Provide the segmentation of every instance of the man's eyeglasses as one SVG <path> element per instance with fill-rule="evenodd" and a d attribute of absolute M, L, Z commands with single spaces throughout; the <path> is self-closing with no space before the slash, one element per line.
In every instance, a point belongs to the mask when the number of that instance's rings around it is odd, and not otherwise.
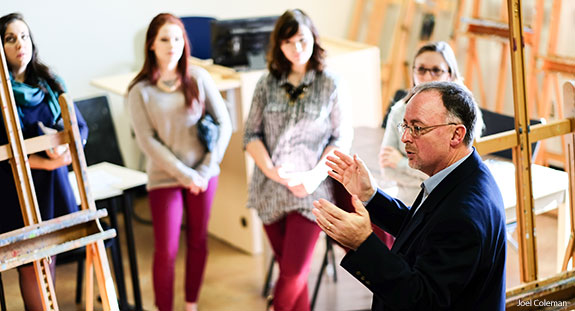
<path fill-rule="evenodd" d="M 413 68 L 416 73 L 420 76 L 424 76 L 428 71 L 433 77 L 438 77 L 444 74 L 446 71 L 440 68 L 436 67 L 430 68 L 426 68 L 422 66 L 418 67 L 415 67 Z"/>
<path fill-rule="evenodd" d="M 403 135 L 407 129 L 409 129 L 410 135 L 415 138 L 417 138 L 431 131 L 436 128 L 444 126 L 453 125 L 457 125 L 457 123 L 449 123 L 434 125 L 423 127 L 417 126 L 415 125 L 411 126 L 405 123 L 399 123 L 397 126 L 400 136 L 404 136 Z"/>

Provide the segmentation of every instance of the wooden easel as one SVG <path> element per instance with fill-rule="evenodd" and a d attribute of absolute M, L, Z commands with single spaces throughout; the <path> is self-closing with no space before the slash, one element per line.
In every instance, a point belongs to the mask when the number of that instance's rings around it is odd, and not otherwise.
<path fill-rule="evenodd" d="M 539 115 L 546 118 L 560 119 L 563 118 L 564 112 L 563 107 L 560 103 L 562 102 L 559 80 L 560 75 L 575 78 L 575 58 L 557 55 L 557 43 L 558 39 L 562 0 L 553 0 L 549 24 L 548 39 L 548 43 L 546 55 L 537 55 L 537 58 L 541 60 L 541 66 L 538 72 L 543 72 L 543 81 L 541 98 L 538 102 L 537 109 Z M 550 160 L 561 163 L 565 168 L 566 162 L 566 157 L 564 148 L 566 139 L 562 138 L 561 149 L 560 153 L 551 152 L 545 143 L 542 146 L 542 151 L 537 159 L 545 165 L 550 165 Z M 537 6 L 543 11 L 543 0 L 537 0 Z M 552 92 L 555 96 L 555 105 L 552 107 Z M 537 71 L 532 77 L 533 81 L 537 79 Z"/>
<path fill-rule="evenodd" d="M 466 19 L 467 29 L 464 33 L 468 38 L 468 44 L 465 68 L 465 83 L 471 88 L 473 88 L 474 78 L 478 76 L 477 83 L 480 94 L 480 104 L 484 107 L 499 113 L 503 112 L 503 106 L 507 81 L 509 61 L 509 50 L 508 33 L 509 33 L 507 12 L 505 4 L 501 6 L 499 20 L 490 20 L 482 18 L 480 15 L 481 0 L 473 0 L 472 7 L 471 19 Z M 477 38 L 497 40 L 501 45 L 499 71 L 497 77 L 497 86 L 494 107 L 488 107 L 488 103 L 482 70 L 479 60 L 477 49 Z M 460 0 L 459 6 L 455 20 L 455 27 L 458 27 L 463 15 L 465 0 Z M 525 43 L 529 45 L 533 45 L 533 35 L 529 32 L 524 34 Z M 453 32 L 458 32 L 459 28 L 455 28 Z"/>
<path fill-rule="evenodd" d="M 386 60 L 382 61 L 382 111 L 386 112 L 393 93 L 398 89 L 411 87 L 412 79 L 410 65 L 412 60 L 407 51 L 410 37 L 415 33 L 412 32 L 416 9 L 420 8 L 422 12 L 437 15 L 441 12 L 454 10 L 454 4 L 459 0 L 439 0 L 427 1 L 423 4 L 414 0 L 356 0 L 354 7 L 347 39 L 358 41 L 362 41 L 371 45 L 379 46 L 386 14 L 391 6 L 399 6 L 399 20 L 395 23 L 392 35 L 391 50 Z M 363 25 L 363 20 L 367 20 L 366 25 Z M 435 36 L 432 32 L 430 40 Z"/>
<path fill-rule="evenodd" d="M 570 260 L 575 260 L 575 133 L 571 133 L 565 136 L 566 148 L 566 165 L 565 169 L 569 174 L 569 200 L 570 206 L 569 210 L 570 222 L 570 233 L 568 243 L 562 265 L 562 271 L 566 271 Z M 566 118 L 575 119 L 575 81 L 567 81 L 564 85 L 563 91 L 564 93 L 564 105 Z"/>
<path fill-rule="evenodd" d="M 569 206 L 568 213 L 570 217 L 569 231 L 570 233 L 568 243 L 563 260 L 561 272 L 550 277 L 540 280 L 534 279 L 507 291 L 507 297 L 506 310 L 522 310 L 518 301 L 536 300 L 565 301 L 574 299 L 573 293 L 575 290 L 575 270 L 569 270 L 569 263 L 575 261 L 575 80 L 573 81 L 567 81 L 564 85 L 564 107 L 566 119 L 554 121 L 545 126 L 534 126 L 530 135 L 535 140 L 539 140 L 560 135 L 566 135 L 566 168 L 569 178 Z"/>
<path fill-rule="evenodd" d="M 533 198 L 531 186 L 530 150 L 532 142 L 543 140 L 552 137 L 568 134 L 571 142 L 568 149 L 570 154 L 569 163 L 570 212 L 571 218 L 575 216 L 574 192 L 575 188 L 575 160 L 573 156 L 575 143 L 574 135 L 575 131 L 575 83 L 572 82 L 565 86 L 565 95 L 571 99 L 565 102 L 568 119 L 557 120 L 544 124 L 529 126 L 529 117 L 527 113 L 524 48 L 521 0 L 508 0 L 509 26 L 509 37 L 510 45 L 516 47 L 511 50 L 512 69 L 514 90 L 514 102 L 516 126 L 515 130 L 509 131 L 479 139 L 476 143 L 476 148 L 481 155 L 513 147 L 513 161 L 516 167 L 517 211 L 521 280 L 524 284 L 507 291 L 506 310 L 522 310 L 518 302 L 522 300 L 547 299 L 556 301 L 572 299 L 575 286 L 575 271 L 567 271 L 543 280 L 537 280 L 537 263 L 533 206 Z M 564 262 L 568 261 L 575 256 L 575 235 L 575 223 L 572 218 L 570 225 L 571 235 Z"/>
<path fill-rule="evenodd" d="M 115 236 L 115 229 L 103 231 L 98 219 L 107 215 L 106 211 L 96 209 L 87 184 L 86 165 L 73 102 L 64 94 L 59 98 L 65 129 L 60 132 L 24 140 L 22 134 L 8 73 L 8 69 L 2 44 L 0 44 L 0 101 L 2 114 L 9 143 L 0 147 L 0 161 L 9 160 L 11 164 L 25 226 L 26 227 L 0 235 L 0 272 L 33 262 L 42 299 L 44 310 L 59 310 L 47 258 L 69 250 L 86 246 L 86 310 L 93 310 L 93 269 L 94 267 L 104 310 L 118 310 L 117 300 L 104 246 L 103 240 Z M 39 211 L 28 161 L 28 155 L 55 147 L 62 144 L 68 144 L 72 157 L 72 164 L 76 175 L 81 201 L 82 211 L 43 222 Z"/>

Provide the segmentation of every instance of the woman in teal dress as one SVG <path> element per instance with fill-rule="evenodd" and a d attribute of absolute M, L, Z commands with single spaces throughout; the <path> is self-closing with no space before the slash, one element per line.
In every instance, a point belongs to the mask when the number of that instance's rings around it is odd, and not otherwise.
<path fill-rule="evenodd" d="M 9 69 L 10 79 L 19 117 L 22 133 L 25 139 L 43 134 L 42 126 L 61 130 L 61 112 L 58 100 L 59 95 L 67 91 L 63 81 L 52 73 L 50 69 L 39 61 L 36 48 L 27 25 L 20 14 L 12 13 L 0 18 L 0 35 Z M 38 204 L 42 220 L 52 219 L 78 210 L 73 192 L 69 183 L 67 165 L 71 163 L 70 151 L 66 148 L 54 148 L 54 150 L 48 150 L 29 155 L 28 161 L 30 166 Z M 9 161 L 1 161 L 0 166 L 0 198 L 2 198 L 2 217 L 0 217 L 0 234 L 24 227 L 23 219 L 11 168 Z M 42 310 L 42 304 L 33 266 L 30 264 L 18 267 L 21 292 L 27 310 Z M 87 139 L 88 130 L 84 119 L 76 108 L 78 124 L 83 141 Z M 6 145 L 8 141 L 3 120 L 0 117 L 0 145 Z M 52 260 L 51 266 L 53 276 L 55 260 Z"/>

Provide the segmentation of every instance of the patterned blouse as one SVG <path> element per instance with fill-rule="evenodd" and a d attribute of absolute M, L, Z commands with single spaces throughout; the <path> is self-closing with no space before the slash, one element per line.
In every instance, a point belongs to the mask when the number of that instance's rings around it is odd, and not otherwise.
<path fill-rule="evenodd" d="M 244 147 L 253 140 L 261 140 L 266 148 L 275 166 L 289 166 L 300 172 L 311 170 L 318 164 L 326 147 L 333 146 L 345 152 L 349 151 L 353 134 L 349 109 L 339 81 L 330 72 L 319 73 L 310 69 L 305 75 L 301 84 L 296 88 L 289 83 L 286 75 L 279 80 L 269 73 L 264 75 L 257 84 L 244 132 Z M 304 198 L 295 197 L 288 188 L 267 178 L 258 167 L 254 165 L 254 170 L 249 188 L 248 207 L 256 209 L 264 224 L 270 224 L 279 220 L 294 210 L 312 221 L 316 219 L 311 212 L 313 207 L 312 202 L 320 198 L 324 198 L 333 202 L 332 182 L 328 176 L 313 193 Z"/>

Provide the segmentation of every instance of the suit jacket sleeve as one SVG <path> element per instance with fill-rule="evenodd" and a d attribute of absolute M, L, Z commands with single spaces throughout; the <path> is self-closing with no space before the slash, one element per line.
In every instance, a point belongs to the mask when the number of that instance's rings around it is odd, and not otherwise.
<path fill-rule="evenodd" d="M 419 248 L 416 257 L 411 258 L 391 251 L 372 233 L 356 251 L 349 251 L 340 264 L 372 291 L 374 295 L 395 309 L 424 310 L 430 306 L 437 306 L 450 307 L 453 302 L 453 297 L 457 297 L 459 290 L 469 282 L 477 269 L 482 245 L 479 231 L 472 222 L 459 218 L 456 215 L 439 220 L 432 231 L 416 245 L 410 246 Z"/>
<path fill-rule="evenodd" d="M 396 237 L 405 217 L 409 213 L 409 208 L 401 201 L 390 196 L 380 189 L 377 189 L 377 193 L 372 199 L 366 207 L 369 212 L 371 220 L 376 225 L 395 237 Z M 385 209 L 381 207 L 385 205 Z"/>

